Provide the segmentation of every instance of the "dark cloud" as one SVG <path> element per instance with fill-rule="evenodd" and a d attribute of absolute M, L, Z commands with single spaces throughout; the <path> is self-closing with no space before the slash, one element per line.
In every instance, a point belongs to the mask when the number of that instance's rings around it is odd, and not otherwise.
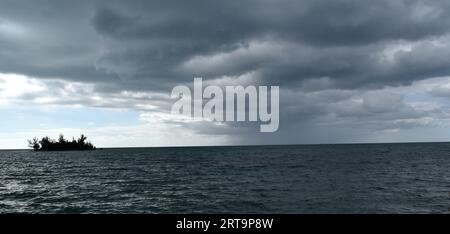
<path fill-rule="evenodd" d="M 30 3 L 2 0 L 0 25 L 17 31 L 16 36 L 11 32 L 2 32 L 1 40 L 0 70 L 44 78 L 59 78 L 89 82 L 116 83 L 119 88 L 130 89 L 166 89 L 180 82 L 189 82 L 193 76 L 202 76 L 208 79 L 224 76 L 237 76 L 256 71 L 260 81 L 295 87 L 299 87 L 299 81 L 328 77 L 335 87 L 355 88 L 373 85 L 400 84 L 416 80 L 449 73 L 447 68 L 449 47 L 442 48 L 426 43 L 410 51 L 399 53 L 390 65 L 379 60 L 379 52 L 394 43 L 424 42 L 445 36 L 450 28 L 449 3 L 445 1 L 358 1 L 342 0 L 333 2 L 312 0 L 296 1 L 197 1 L 193 2 L 167 1 L 61 1 L 34 1 Z M 216 59 L 216 64 L 204 63 Z"/>
<path fill-rule="evenodd" d="M 146 38 L 161 38 L 187 40 L 200 40 L 209 44 L 226 45 L 256 37 L 270 35 L 291 40 L 298 40 L 317 45 L 341 45 L 364 44 L 391 39 L 398 39 L 415 40 L 434 35 L 440 35 L 447 32 L 450 22 L 447 10 L 450 4 L 445 1 L 398 1 L 394 2 L 385 0 L 379 1 L 358 1 L 352 0 L 326 1 L 308 0 L 298 1 L 284 0 L 275 2 L 262 0 L 214 2 L 208 1 L 183 2 L 171 1 L 136 1 L 124 4 L 116 11 L 110 8 L 100 9 L 94 19 L 94 24 L 99 31 L 112 37 L 141 39 Z"/>
<path fill-rule="evenodd" d="M 385 92 L 385 88 L 407 85 L 434 77 L 450 75 L 450 2 L 443 0 L 430 1 L 420 0 L 379 1 L 343 0 L 332 1 L 314 0 L 182 1 L 167 0 L 155 1 L 62 1 L 40 0 L 29 2 L 0 0 L 0 73 L 17 73 L 44 80 L 62 80 L 92 85 L 92 92 L 106 100 L 117 98 L 117 94 L 126 91 L 168 94 L 175 85 L 190 84 L 195 76 L 217 84 L 266 84 L 279 85 L 282 89 L 280 139 L 286 139 L 297 133 L 300 128 L 313 132 L 312 125 L 316 124 L 322 127 L 316 133 L 323 132 L 330 123 L 348 128 L 365 125 L 365 132 L 429 125 L 430 112 L 416 109 L 405 102 L 403 96 Z M 54 102 L 60 104 L 115 108 L 129 107 L 141 111 L 149 111 L 141 106 L 148 101 L 158 107 L 155 111 L 167 111 L 171 103 L 165 98 L 140 99 L 135 97 L 102 102 L 71 93 L 75 98 Z M 204 134 L 219 133 L 244 136 L 259 125 L 235 126 L 234 130 L 223 126 L 183 123 Z M 448 90 L 434 88 L 431 95 L 448 97 Z M 433 113 L 431 118 L 444 118 L 444 113 Z M 329 139 L 343 135 L 338 128 Z M 40 95 L 31 94 L 23 99 L 33 100 Z M 353 132 L 356 139 L 362 133 Z"/>
<path fill-rule="evenodd" d="M 428 45 L 416 48 L 412 51 L 400 53 L 389 65 L 380 60 L 379 53 L 392 43 L 407 43 L 430 40 L 447 34 L 450 22 L 448 2 L 442 1 L 427 2 L 423 1 L 280 1 L 213 2 L 207 1 L 185 2 L 181 3 L 172 1 L 156 2 L 143 1 L 130 4 L 104 4 L 96 12 L 91 23 L 98 32 L 111 40 L 107 52 L 100 59 L 100 66 L 126 80 L 150 80 L 156 83 L 167 82 L 168 86 L 173 86 L 173 82 L 188 82 L 194 76 L 202 76 L 209 79 L 225 76 L 237 76 L 257 70 L 261 81 L 289 85 L 300 80 L 327 77 L 333 80 L 336 87 L 349 88 L 403 84 L 415 80 L 449 73 L 446 64 L 450 61 L 446 60 L 448 48 L 443 49 L 432 45 Z M 208 62 L 215 59 L 219 60 L 214 65 Z M 114 6 L 123 5 L 121 9 Z"/>

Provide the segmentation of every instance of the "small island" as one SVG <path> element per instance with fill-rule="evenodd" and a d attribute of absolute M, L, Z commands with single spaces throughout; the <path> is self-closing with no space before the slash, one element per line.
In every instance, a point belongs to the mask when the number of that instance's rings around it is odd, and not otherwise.
<path fill-rule="evenodd" d="M 70 141 L 66 140 L 61 133 L 58 140 L 51 139 L 48 136 L 44 137 L 40 140 L 36 137 L 31 140 L 28 140 L 29 147 L 33 148 L 35 152 L 36 151 L 59 151 L 80 150 L 94 150 L 97 148 L 93 144 L 87 141 L 87 137 L 82 134 L 79 139 L 75 140 L 74 138 Z"/>

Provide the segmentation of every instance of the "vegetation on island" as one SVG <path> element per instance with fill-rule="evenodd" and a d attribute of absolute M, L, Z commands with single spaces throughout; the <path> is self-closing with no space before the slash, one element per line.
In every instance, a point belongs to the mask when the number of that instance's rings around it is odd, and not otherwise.
<path fill-rule="evenodd" d="M 31 140 L 28 140 L 29 147 L 34 149 L 34 151 L 57 151 L 78 150 L 94 150 L 97 148 L 90 142 L 86 141 L 87 137 L 82 134 L 79 139 L 75 140 L 74 138 L 70 141 L 66 140 L 62 134 L 61 134 L 57 140 L 52 139 L 48 137 L 49 136 L 44 137 L 40 140 L 36 137 Z"/>

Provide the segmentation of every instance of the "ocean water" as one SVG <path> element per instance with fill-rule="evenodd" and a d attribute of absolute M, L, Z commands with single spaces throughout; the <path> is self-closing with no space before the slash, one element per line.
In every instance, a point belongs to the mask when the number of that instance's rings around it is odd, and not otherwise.
<path fill-rule="evenodd" d="M 429 143 L 424 144 L 374 144 L 222 147 L 143 148 L 109 149 L 93 151 L 51 152 L 34 152 L 26 150 L 0 151 L 0 213 L 206 213 L 415 213 L 450 213 L 450 143 Z"/>

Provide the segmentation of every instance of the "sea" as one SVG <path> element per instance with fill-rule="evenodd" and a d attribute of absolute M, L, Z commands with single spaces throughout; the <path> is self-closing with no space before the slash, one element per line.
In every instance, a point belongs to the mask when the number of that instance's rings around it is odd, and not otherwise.
<path fill-rule="evenodd" d="M 29 150 L 0 150 L 0 213 L 220 213 L 450 213 L 450 143 L 401 143 L 395 144 L 354 144 L 253 146 L 191 147 L 133 148 L 104 149 L 92 151 L 36 152 Z"/>

